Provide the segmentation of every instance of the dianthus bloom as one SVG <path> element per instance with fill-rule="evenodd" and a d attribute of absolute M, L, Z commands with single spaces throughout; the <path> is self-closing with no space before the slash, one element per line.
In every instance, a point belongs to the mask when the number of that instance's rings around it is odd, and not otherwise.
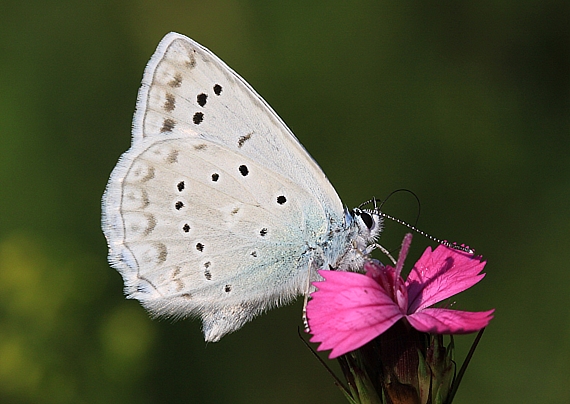
<path fill-rule="evenodd" d="M 307 316 L 309 328 L 312 335 L 311 342 L 320 342 L 319 350 L 332 350 L 329 357 L 332 359 L 361 347 L 389 329 L 397 322 L 402 319 L 418 331 L 433 334 L 459 334 L 475 332 L 487 326 L 492 318 L 493 310 L 481 312 L 469 312 L 431 306 L 467 289 L 479 282 L 485 276 L 481 272 L 486 264 L 481 258 L 459 250 L 440 245 L 433 251 L 428 247 L 413 268 L 405 282 L 401 276 L 402 267 L 411 241 L 411 235 L 405 238 L 396 267 L 382 266 L 379 262 L 371 260 L 364 265 L 365 274 L 349 272 L 324 270 L 318 272 L 326 280 L 313 283 L 317 288 L 307 306 Z"/>

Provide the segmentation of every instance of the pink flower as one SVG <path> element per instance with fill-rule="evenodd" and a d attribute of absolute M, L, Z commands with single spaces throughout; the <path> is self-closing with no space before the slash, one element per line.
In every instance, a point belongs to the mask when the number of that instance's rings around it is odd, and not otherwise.
<path fill-rule="evenodd" d="M 471 312 L 429 307 L 467 289 L 479 282 L 485 276 L 481 273 L 486 263 L 479 257 L 440 245 L 433 252 L 429 246 L 413 268 L 405 282 L 400 275 L 411 240 L 411 234 L 405 238 L 396 267 L 384 266 L 375 261 L 369 261 L 363 266 L 367 274 L 339 271 L 322 270 L 318 273 L 326 280 L 313 283 L 317 288 L 307 306 L 307 315 L 310 331 L 313 335 L 310 342 L 320 342 L 319 350 L 333 349 L 329 356 L 332 359 L 358 348 L 385 332 L 400 319 L 404 319 L 418 331 L 435 334 L 458 334 L 475 332 L 488 325 L 492 317 L 493 310 L 482 312 Z"/>

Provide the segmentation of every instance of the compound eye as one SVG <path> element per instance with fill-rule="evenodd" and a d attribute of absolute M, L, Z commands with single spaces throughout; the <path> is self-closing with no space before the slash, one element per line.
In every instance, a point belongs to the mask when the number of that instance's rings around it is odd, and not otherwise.
<path fill-rule="evenodd" d="M 370 231 L 374 224 L 374 221 L 370 214 L 369 214 L 366 212 L 360 212 L 360 216 L 363 221 Z"/>

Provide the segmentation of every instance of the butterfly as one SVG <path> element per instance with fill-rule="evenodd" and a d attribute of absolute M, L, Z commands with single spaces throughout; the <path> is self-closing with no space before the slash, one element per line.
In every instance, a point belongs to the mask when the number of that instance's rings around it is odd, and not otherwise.
<path fill-rule="evenodd" d="M 311 281 L 321 280 L 316 269 L 354 270 L 362 266 L 381 230 L 382 220 L 377 209 L 346 209 L 324 173 L 280 118 L 249 84 L 210 51 L 186 36 L 170 32 L 161 41 L 146 67 L 138 95 L 130 149 L 121 156 L 109 179 L 102 201 L 102 227 L 109 246 L 109 262 L 123 277 L 127 297 L 138 300 L 152 315 L 176 318 L 201 317 L 205 341 L 217 341 L 223 336 L 240 328 L 258 314 L 309 293 Z"/>

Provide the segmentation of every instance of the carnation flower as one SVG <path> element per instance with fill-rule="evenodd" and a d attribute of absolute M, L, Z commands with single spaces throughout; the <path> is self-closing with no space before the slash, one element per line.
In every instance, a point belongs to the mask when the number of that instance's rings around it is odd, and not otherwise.
<path fill-rule="evenodd" d="M 485 276 L 481 272 L 486 264 L 481 258 L 460 250 L 440 245 L 433 251 L 428 247 L 413 268 L 405 281 L 401 278 L 401 272 L 411 241 L 411 235 L 406 235 L 396 267 L 385 266 L 372 259 L 364 264 L 365 274 L 340 271 L 323 270 L 318 272 L 325 280 L 314 284 L 318 290 L 312 294 L 307 307 L 307 316 L 309 328 L 312 335 L 311 342 L 320 342 L 319 350 L 332 350 L 329 356 L 332 359 L 361 347 L 389 329 L 400 320 L 421 332 L 433 334 L 458 334 L 471 333 L 486 327 L 492 318 L 493 310 L 478 312 L 470 312 L 431 306 L 467 289 L 479 282 Z"/>

